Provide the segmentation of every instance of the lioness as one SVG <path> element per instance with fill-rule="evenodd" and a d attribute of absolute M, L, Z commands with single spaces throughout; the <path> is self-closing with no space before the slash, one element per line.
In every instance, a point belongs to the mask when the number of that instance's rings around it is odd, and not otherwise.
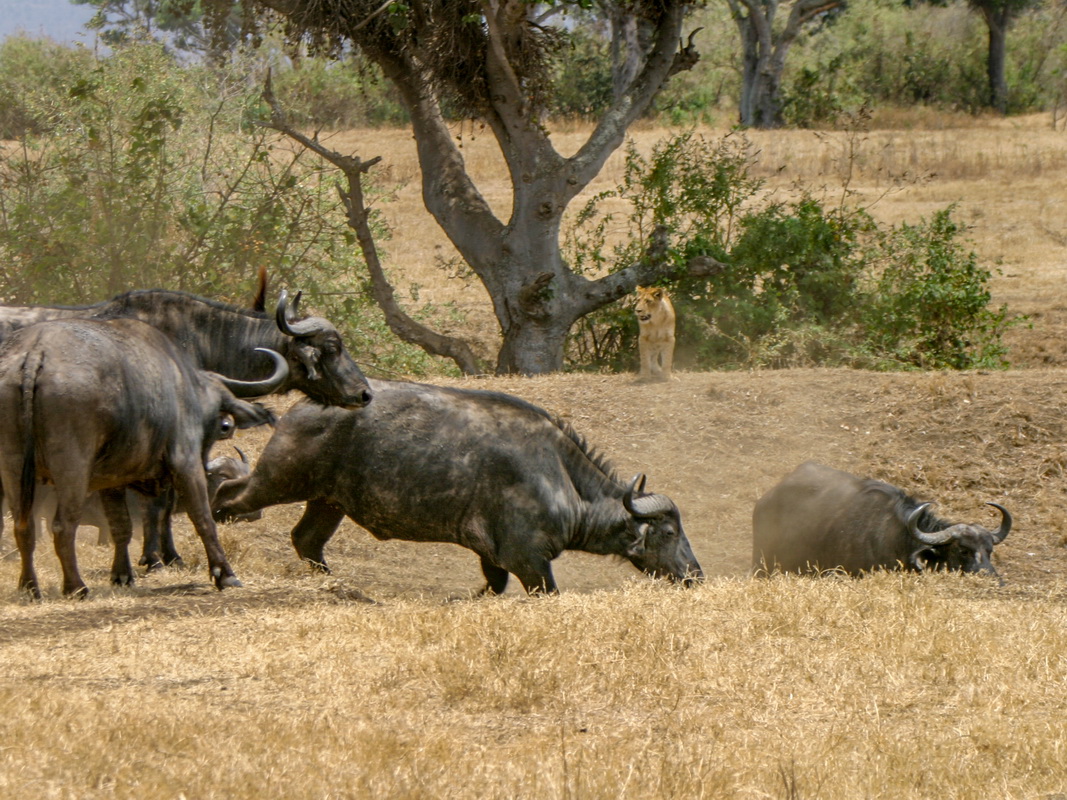
<path fill-rule="evenodd" d="M 635 309 L 639 324 L 639 343 L 640 364 L 639 381 L 668 381 L 671 377 L 675 339 L 675 312 L 667 291 L 660 287 L 638 287 Z"/>

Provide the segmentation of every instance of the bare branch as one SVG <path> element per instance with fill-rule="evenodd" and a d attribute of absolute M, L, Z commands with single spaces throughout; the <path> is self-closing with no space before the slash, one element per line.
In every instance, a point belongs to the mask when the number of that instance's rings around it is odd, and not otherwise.
<path fill-rule="evenodd" d="M 347 188 L 337 187 L 347 218 L 347 223 L 355 233 L 371 277 L 372 295 L 384 314 L 391 330 L 403 340 L 421 347 L 430 353 L 453 360 L 464 374 L 480 374 L 485 371 L 467 342 L 438 333 L 418 322 L 405 313 L 396 300 L 394 289 L 386 277 L 379 258 L 362 189 L 362 175 L 382 160 L 380 156 L 362 162 L 358 157 L 341 154 L 324 146 L 316 137 L 309 137 L 288 124 L 284 111 L 273 94 L 269 70 L 262 95 L 271 109 L 270 122 L 264 125 L 295 140 L 341 170 L 346 180 Z"/>

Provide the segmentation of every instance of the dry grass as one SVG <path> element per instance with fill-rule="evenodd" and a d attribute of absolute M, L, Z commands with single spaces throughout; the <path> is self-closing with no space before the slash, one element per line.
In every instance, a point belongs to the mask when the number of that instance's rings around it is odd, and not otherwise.
<path fill-rule="evenodd" d="M 1040 597 L 1018 598 L 977 580 L 881 576 L 866 581 L 720 580 L 691 591 L 633 582 L 620 590 L 529 600 L 514 598 L 446 604 L 408 599 L 377 606 L 341 601 L 308 579 L 248 588 L 237 596 L 112 596 L 81 605 L 55 603 L 20 609 L 5 622 L 1 789 L 5 796 L 258 798 L 263 797 L 530 798 L 768 797 L 1047 798 L 1067 787 L 1067 635 L 1062 622 L 1067 588 L 1060 583 Z"/>
<path fill-rule="evenodd" d="M 186 522 L 179 525 L 179 546 L 192 569 L 149 575 L 128 591 L 106 586 L 110 556 L 85 534 L 78 554 L 94 596 L 78 604 L 58 597 L 56 560 L 45 543 L 37 551 L 45 601 L 30 605 L 15 595 L 17 563 L 0 560 L 0 795 L 57 798 L 439 798 L 1061 798 L 1067 795 L 1067 437 L 1062 404 L 1067 384 L 1061 259 L 1064 253 L 1059 135 L 1024 119 L 1019 130 L 992 122 L 952 131 L 880 132 L 870 138 L 894 143 L 886 158 L 939 164 L 944 176 L 887 196 L 875 208 L 889 218 L 910 219 L 958 199 L 984 257 L 1004 257 L 1008 268 L 995 284 L 997 297 L 1036 312 L 1034 327 L 1015 330 L 1015 357 L 1028 368 L 993 374 L 878 374 L 833 370 L 681 375 L 667 386 L 634 386 L 632 376 L 565 375 L 442 382 L 513 392 L 562 415 L 614 460 L 623 476 L 647 471 L 651 488 L 674 497 L 709 581 L 691 591 L 649 583 L 621 562 L 570 553 L 556 561 L 561 597 L 528 599 L 513 588 L 502 599 L 470 599 L 481 580 L 475 556 L 454 546 L 377 541 L 348 522 L 328 546 L 334 577 L 317 576 L 298 564 L 287 539 L 300 507 L 270 508 L 262 521 L 226 527 L 223 541 L 246 588 L 217 594 L 207 583 L 201 548 Z M 1016 514 L 1016 527 L 994 556 L 1007 585 L 960 577 L 882 575 L 863 580 L 747 579 L 752 502 L 799 462 L 810 458 L 905 485 L 952 518 L 993 522 L 984 500 L 1002 502 Z M 434 293 L 484 306 L 480 292 L 437 279 L 434 232 L 413 215 L 419 188 L 412 182 L 385 212 L 402 215 L 390 252 L 403 274 Z M 759 146 L 832 185 L 832 169 L 811 133 L 767 134 Z M 377 132 L 345 136 L 366 157 L 382 153 L 397 173 L 411 170 L 407 137 Z M 492 173 L 481 135 L 466 144 L 473 167 Z M 267 434 L 250 431 L 238 442 L 254 459 Z M 1028 168 L 1022 150 L 1039 153 L 1048 174 Z M 864 190 L 876 191 L 874 173 L 861 175 Z M 507 203 L 502 187 L 492 186 L 492 203 Z M 638 131 L 644 144 L 663 132 Z"/>

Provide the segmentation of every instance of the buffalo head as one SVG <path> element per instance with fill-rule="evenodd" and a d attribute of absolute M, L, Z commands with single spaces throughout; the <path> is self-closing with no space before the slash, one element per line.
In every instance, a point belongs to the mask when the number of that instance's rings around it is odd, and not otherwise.
<path fill-rule="evenodd" d="M 703 577 L 703 572 L 693 553 L 689 542 L 683 529 L 678 509 L 670 498 L 664 495 L 644 492 L 645 476 L 639 473 L 630 483 L 622 500 L 624 507 L 631 517 L 631 530 L 634 535 L 625 555 L 635 567 L 654 577 L 665 577 L 673 581 L 679 581 L 688 587 Z"/>
<path fill-rule="evenodd" d="M 920 543 L 911 556 L 911 565 L 917 569 L 942 569 L 967 573 L 981 573 L 998 576 L 990 558 L 995 544 L 999 544 L 1009 534 L 1013 520 L 1007 509 L 996 503 L 986 503 L 998 509 L 1001 514 L 1001 524 L 994 532 L 978 524 L 958 523 L 933 532 L 924 532 L 919 527 L 919 519 L 931 503 L 923 503 L 910 513 L 907 520 L 908 532 Z"/>
<path fill-rule="evenodd" d="M 250 474 L 250 465 L 243 451 L 235 446 L 234 449 L 239 456 L 239 460 L 229 456 L 220 456 L 212 459 L 204 466 L 208 482 L 209 497 L 213 499 L 219 487 L 225 481 L 247 478 Z M 262 510 L 246 513 L 229 518 L 218 512 L 213 513 L 216 522 L 235 521 L 254 521 L 262 518 Z"/>
<path fill-rule="evenodd" d="M 301 293 L 297 293 L 290 306 L 287 292 L 283 290 L 280 295 L 275 317 L 278 328 L 291 339 L 287 354 L 292 370 L 292 386 L 320 403 L 348 408 L 361 408 L 371 401 L 371 393 L 364 375 L 345 350 L 343 342 L 336 328 L 326 319 L 317 317 L 295 320 Z"/>

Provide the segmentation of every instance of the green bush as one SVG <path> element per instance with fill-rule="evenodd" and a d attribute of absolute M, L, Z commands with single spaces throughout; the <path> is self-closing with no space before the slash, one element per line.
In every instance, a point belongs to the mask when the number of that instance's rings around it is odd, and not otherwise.
<path fill-rule="evenodd" d="M 365 271 L 335 191 L 335 176 L 307 156 L 275 145 L 276 135 L 260 127 L 243 130 L 244 114 L 252 99 L 245 73 L 216 73 L 207 69 L 180 69 L 160 45 L 129 44 L 103 59 L 85 64 L 62 90 L 39 92 L 33 112 L 48 123 L 43 133 L 25 137 L 23 147 L 6 150 L 0 159 L 0 279 L 6 303 L 90 303 L 132 288 L 169 288 L 248 303 L 258 269 L 266 266 L 273 286 L 304 290 L 307 304 L 339 324 L 357 358 L 409 374 L 432 368 L 433 360 L 415 348 L 398 343 L 387 330 L 375 305 L 360 285 Z"/>
<path fill-rule="evenodd" d="M 406 110 L 395 100 L 395 95 L 375 67 L 368 62 L 353 58 L 338 62 L 321 57 L 302 59 L 291 66 L 275 69 L 273 75 L 275 93 L 285 99 L 286 110 L 296 124 L 310 127 L 336 129 L 401 125 L 406 125 L 409 120 Z"/>
<path fill-rule="evenodd" d="M 930 222 L 882 228 L 864 210 L 843 205 L 828 207 L 806 190 L 790 201 L 760 201 L 761 183 L 748 177 L 753 160 L 743 139 L 728 137 L 714 144 L 688 133 L 658 144 L 646 160 L 630 146 L 623 180 L 618 189 L 600 194 L 585 207 L 567 237 L 569 259 L 580 268 L 618 270 L 646 254 L 653 230 L 670 235 L 665 262 L 679 268 L 695 255 L 713 255 L 730 266 L 712 278 L 683 278 L 671 286 L 677 317 L 676 364 L 697 368 L 829 365 L 875 368 L 983 368 L 1007 366 L 1001 335 L 1015 320 L 1005 308 L 991 309 L 988 282 L 992 275 L 960 241 L 964 230 L 952 220 L 951 208 L 938 212 Z M 569 366 L 576 369 L 632 369 L 636 356 L 637 321 L 626 303 L 618 303 L 583 319 L 572 334 L 568 349 Z M 599 210 L 606 200 L 627 200 L 630 210 L 625 221 Z M 631 236 L 609 247 L 607 234 L 627 227 Z"/>
<path fill-rule="evenodd" d="M 15 139 L 28 133 L 39 133 L 46 129 L 48 122 L 40 117 L 40 110 L 34 108 L 34 98 L 45 92 L 55 92 L 68 83 L 73 75 L 85 69 L 92 60 L 92 54 L 84 48 L 64 46 L 46 39 L 34 39 L 23 36 L 9 36 L 0 41 L 0 139 Z"/>
<path fill-rule="evenodd" d="M 1011 321 L 1007 308 L 991 309 L 988 283 L 992 272 L 978 264 L 976 254 L 965 249 L 958 239 L 964 229 L 952 219 L 952 207 L 937 212 L 931 220 L 912 225 L 905 224 L 880 233 L 868 251 L 868 263 L 874 268 L 865 275 L 868 281 L 861 310 L 865 344 L 874 357 L 888 358 L 897 363 L 926 368 L 997 368 L 1007 366 L 1006 351 L 999 336 Z"/>

